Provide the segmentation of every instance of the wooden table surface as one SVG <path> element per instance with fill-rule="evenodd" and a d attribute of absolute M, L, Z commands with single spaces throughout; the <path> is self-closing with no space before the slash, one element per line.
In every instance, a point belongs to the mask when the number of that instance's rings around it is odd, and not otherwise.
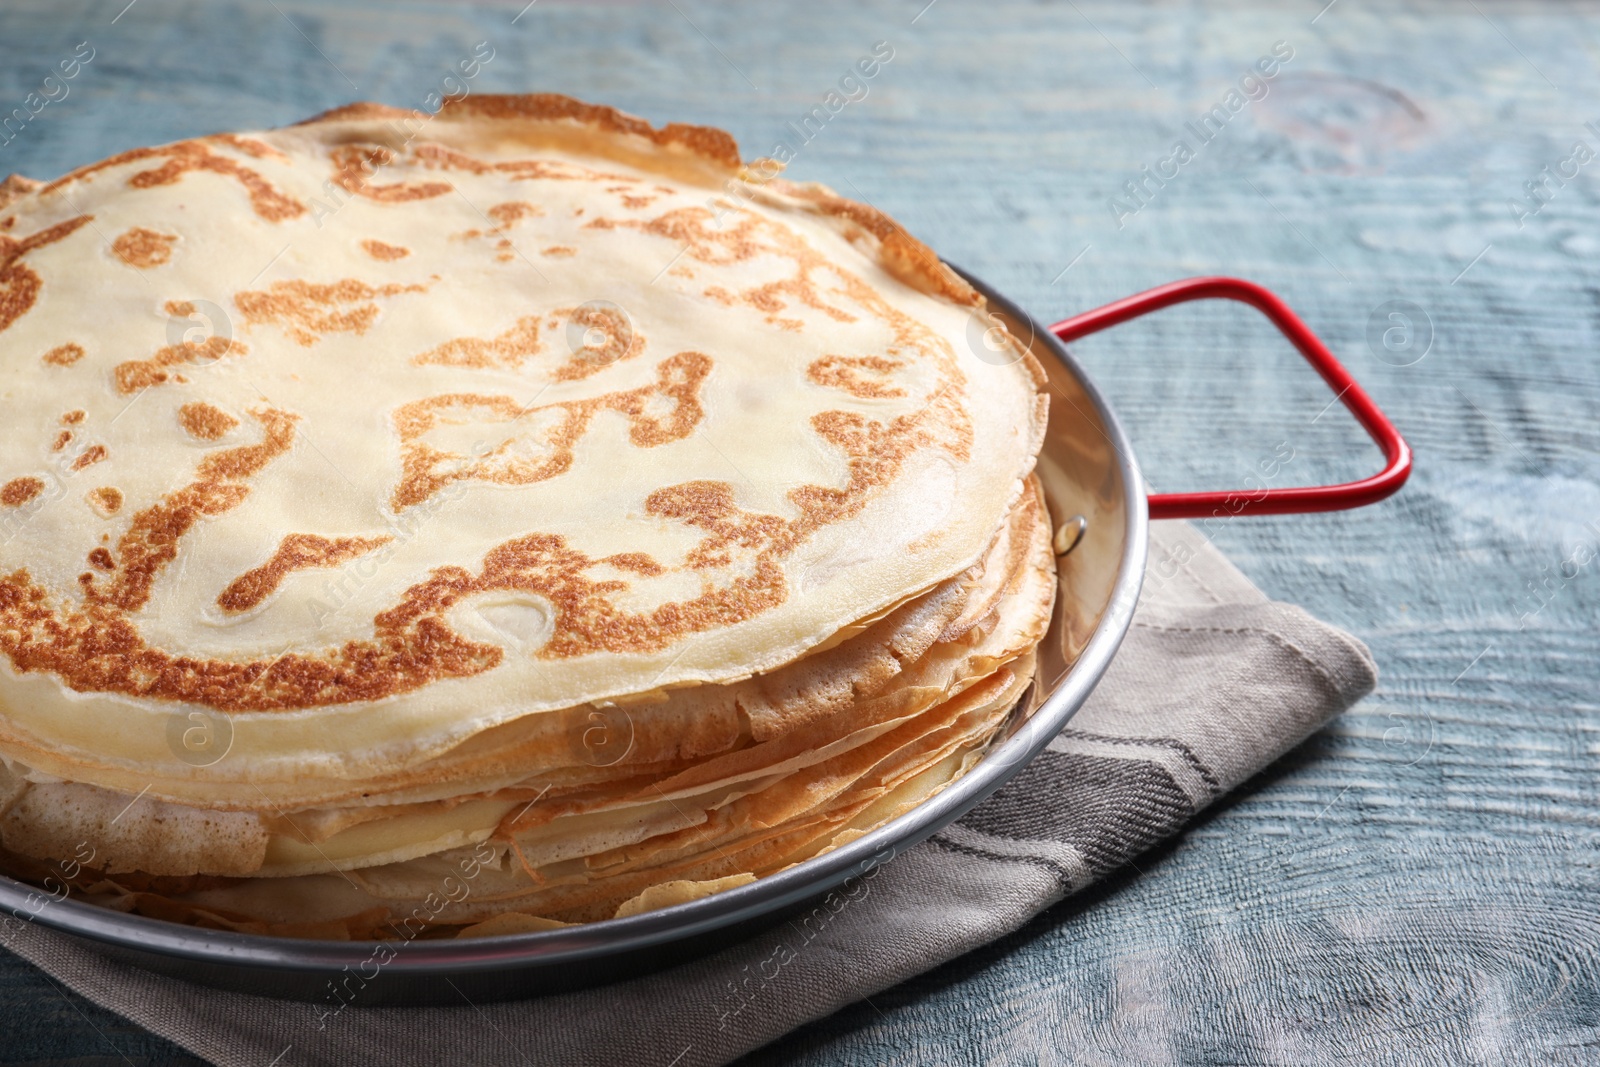
<path fill-rule="evenodd" d="M 232 3 L 12 0 L 0 14 L 0 108 L 16 107 L 83 40 L 96 51 L 61 98 L 0 149 L 0 169 L 44 178 L 127 147 L 213 131 L 279 125 L 356 98 L 420 107 L 456 58 L 484 39 L 496 49 L 478 90 L 557 90 L 665 120 L 718 124 L 762 155 L 881 40 L 894 50 L 880 74 L 797 153 L 789 172 L 874 204 L 1047 320 L 1185 275 L 1224 272 L 1259 280 L 1288 298 L 1394 417 L 1417 450 L 1416 474 L 1400 496 L 1362 512 L 1217 523 L 1210 536 L 1262 587 L 1360 635 L 1382 667 L 1379 691 L 1194 827 L 1103 889 L 1052 910 L 1015 936 L 816 1024 L 751 1057 L 749 1063 L 1591 1063 L 1600 1058 L 1600 640 L 1600 186 L 1600 19 L 1580 7 L 1326 0 L 1296 4 L 982 0 L 715 6 L 703 0 L 650 3 Z M 1262 322 L 1240 309 L 1192 306 L 1084 343 L 1078 350 L 1119 407 L 1157 488 L 1232 487 L 1284 444 L 1294 451 L 1281 482 L 1351 478 L 1377 468 L 1376 453 L 1315 377 Z M 177 1064 L 192 1060 L 0 954 L 0 1061 L 56 1064 Z M 1277 49 L 1275 76 L 1245 81 Z M 1219 106 L 1205 140 L 1188 128 Z"/>

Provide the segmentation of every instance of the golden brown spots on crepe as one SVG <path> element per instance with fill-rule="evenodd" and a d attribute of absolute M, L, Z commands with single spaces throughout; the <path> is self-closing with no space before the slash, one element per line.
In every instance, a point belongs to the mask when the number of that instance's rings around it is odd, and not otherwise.
<path fill-rule="evenodd" d="M 51 349 L 43 355 L 42 361 L 49 365 L 65 367 L 73 365 L 85 355 L 85 351 L 81 345 L 69 342 Z"/>
<path fill-rule="evenodd" d="M 81 409 L 75 409 L 64 413 L 61 417 L 60 422 L 64 425 L 75 425 L 81 423 L 86 417 L 86 412 Z"/>
<path fill-rule="evenodd" d="M 41 277 L 20 259 L 29 252 L 60 241 L 91 221 L 92 216 L 80 215 L 21 239 L 5 234 L 0 234 L 0 333 L 8 328 L 34 305 L 42 285 Z"/>
<path fill-rule="evenodd" d="M 414 158 L 428 168 L 449 171 L 463 171 L 476 175 L 496 173 L 511 174 L 511 180 L 616 180 L 633 181 L 630 176 L 600 171 L 573 162 L 547 159 L 513 160 L 491 163 L 458 150 L 431 143 L 417 145 L 413 153 Z"/>
<path fill-rule="evenodd" d="M 544 248 L 541 252 L 542 255 L 555 258 L 562 257 L 570 257 L 576 255 L 577 251 L 574 247 L 562 245 L 555 245 Z"/>
<path fill-rule="evenodd" d="M 184 364 L 209 362 L 224 356 L 245 354 L 249 351 L 244 345 L 219 336 L 213 336 L 202 342 L 185 342 L 160 348 L 148 359 L 123 362 L 114 368 L 113 375 L 117 390 L 122 395 L 130 395 L 148 387 L 159 385 L 173 380 L 184 381 L 181 375 L 173 375 L 167 368 Z"/>
<path fill-rule="evenodd" d="M 516 540 L 489 552 L 478 586 L 530 592 L 544 596 L 555 605 L 558 621 L 554 632 L 539 654 L 541 658 L 556 659 L 602 651 L 621 653 L 659 650 L 673 644 L 684 635 L 735 624 L 782 603 L 786 594 L 782 569 L 770 560 L 758 560 L 750 574 L 688 600 L 666 602 L 649 611 L 634 613 L 618 609 L 605 594 L 613 591 L 611 584 L 585 579 L 582 574 L 592 562 L 567 546 L 560 536 L 540 535 Z"/>
<path fill-rule="evenodd" d="M 390 244 L 374 239 L 366 239 L 361 242 L 362 249 L 371 257 L 380 261 L 392 261 L 404 258 L 411 254 L 411 249 L 404 247 Z"/>
<path fill-rule="evenodd" d="M 153 576 L 173 558 L 176 540 L 201 513 L 213 514 L 237 503 L 249 490 L 240 485 L 234 500 L 211 500 L 191 486 L 139 516 L 117 550 L 123 564 L 105 592 L 91 572 L 79 576 L 87 599 L 83 608 L 58 607 L 23 569 L 0 578 L 0 646 L 18 672 L 50 671 L 78 691 L 116 692 L 151 699 L 200 703 L 226 711 L 296 709 L 377 700 L 448 678 L 471 676 L 496 667 L 504 657 L 500 648 L 464 640 L 446 624 L 445 615 L 462 598 L 488 592 L 525 592 L 543 596 L 556 607 L 556 630 L 539 655 L 556 659 L 600 650 L 631 651 L 662 648 L 691 633 L 738 622 L 784 601 L 782 569 L 770 559 L 759 559 L 752 573 L 686 601 L 669 602 L 641 614 L 620 610 L 608 599 L 623 583 L 591 580 L 583 573 L 599 562 L 568 546 L 560 535 L 536 534 L 509 541 L 488 552 L 478 575 L 458 566 L 436 567 L 427 579 L 411 587 L 396 606 L 374 616 L 374 636 L 314 654 L 293 653 L 255 662 L 177 657 L 147 644 L 125 614 L 144 606 Z M 718 522 L 737 524 L 737 517 L 720 513 Z"/>
<path fill-rule="evenodd" d="M 869 493 L 892 479 L 911 450 L 933 444 L 964 460 L 970 455 L 971 420 L 960 402 L 965 379 L 947 342 L 893 307 L 857 277 L 834 268 L 791 233 L 752 216 L 728 231 L 710 229 L 711 212 L 697 208 L 670 212 L 648 223 L 619 222 L 616 226 L 637 226 L 684 244 L 688 257 L 707 262 L 737 261 L 765 253 L 784 255 L 797 262 L 794 278 L 755 287 L 741 296 L 769 312 L 787 308 L 786 297 L 840 319 L 855 318 L 828 301 L 829 294 L 813 276 L 827 270 L 832 289 L 886 322 L 895 333 L 895 345 L 929 359 L 939 375 L 939 384 L 924 408 L 884 424 L 847 412 L 824 412 L 811 420 L 819 435 L 850 457 L 851 481 L 844 490 L 812 486 L 792 491 L 791 498 L 816 525 L 839 521 L 859 510 Z M 482 480 L 502 484 L 528 484 L 559 475 L 571 466 L 573 444 L 582 437 L 594 413 L 603 409 L 643 411 L 643 402 L 656 391 L 649 388 L 525 410 L 509 397 L 454 394 L 406 404 L 394 416 L 402 440 L 403 474 L 391 501 L 397 510 L 421 502 L 454 480 Z M 683 353 L 661 364 L 661 370 L 694 381 L 691 390 L 661 390 L 679 401 L 672 423 L 662 428 L 652 420 L 633 418 L 630 434 L 640 448 L 676 439 L 693 429 L 700 416 L 698 385 L 710 368 L 710 359 L 695 353 Z M 423 439 L 436 424 L 518 425 L 520 430 L 487 454 L 474 458 L 436 448 Z M 611 339 L 624 335 L 625 323 L 612 321 L 609 309 L 588 306 L 573 321 L 610 328 Z M 598 359 L 565 364 L 566 375 L 580 378 L 607 364 Z M 945 428 L 938 435 L 925 428 L 942 423 Z M 515 448 L 539 447 L 534 456 Z M 874 370 L 865 362 L 852 370 Z M 858 373 L 852 380 L 870 386 Z M 609 343 L 595 354 L 609 354 Z"/>
<path fill-rule="evenodd" d="M 632 359 L 643 351 L 646 339 L 636 331 L 626 315 L 616 308 L 598 304 L 587 304 L 575 309 L 558 309 L 556 314 L 568 316 L 571 324 L 582 329 L 585 342 L 573 355 L 571 359 L 556 369 L 554 378 L 564 381 L 581 380 L 616 362 Z"/>
<path fill-rule="evenodd" d="M 495 368 L 515 369 L 540 351 L 540 315 L 520 317 L 515 326 L 492 339 L 468 338 L 453 339 L 414 357 L 412 363 L 418 365 L 438 365 L 468 367 L 478 369 Z"/>
<path fill-rule="evenodd" d="M 741 210 L 735 225 L 716 228 L 714 214 L 703 206 L 671 210 L 649 221 L 596 219 L 586 225 L 604 228 L 633 228 L 672 240 L 683 248 L 686 259 L 712 264 L 738 263 L 760 255 L 775 255 L 794 262 L 796 270 L 790 278 L 755 286 L 736 294 L 714 286 L 705 292 L 711 299 L 740 301 L 764 313 L 768 321 L 779 326 L 798 322 L 779 315 L 795 302 L 845 323 L 857 318 L 829 298 L 844 298 L 888 326 L 895 336 L 889 349 L 912 353 L 928 363 L 937 375 L 937 384 L 925 408 L 918 415 L 902 416 L 886 426 L 875 422 L 862 426 L 895 452 L 894 470 L 908 450 L 930 443 L 963 460 L 969 456 L 972 439 L 970 416 L 961 402 L 966 382 L 949 342 L 893 306 L 857 276 L 838 268 L 796 235 L 772 220 Z M 830 442 L 856 457 L 855 430 L 845 432 L 861 417 L 843 412 L 825 412 L 813 418 L 813 426 Z M 837 213 L 856 222 L 875 237 L 882 231 L 899 232 L 887 218 L 869 211 L 858 218 L 847 208 L 838 208 Z M 924 427 L 942 424 L 946 429 L 936 437 Z M 866 473 L 852 462 L 852 479 Z M 978 299 L 968 288 L 963 303 Z M 925 249 L 901 233 L 902 239 Z"/>
<path fill-rule="evenodd" d="M 520 201 L 512 201 L 493 205 L 486 212 L 498 225 L 501 232 L 510 229 L 523 219 L 531 217 L 542 217 L 545 213 L 543 209 L 531 203 Z"/>
<path fill-rule="evenodd" d="M 235 613 L 246 611 L 258 605 L 275 590 L 289 573 L 301 569 L 334 567 L 354 559 L 388 543 L 393 538 L 386 536 L 371 538 L 345 537 L 333 539 L 311 534 L 296 533 L 285 536 L 271 558 L 264 564 L 245 573 L 228 585 L 217 598 L 217 605 L 227 612 Z"/>
<path fill-rule="evenodd" d="M 734 544 L 747 549 L 758 550 L 778 542 L 788 532 L 789 522 L 778 516 L 746 513 L 735 505 L 732 487 L 725 482 L 697 481 L 682 484 L 654 492 L 647 498 L 646 509 L 650 514 L 676 519 L 708 531 L 710 535 L 690 552 L 686 559 L 687 566 L 697 569 L 729 566 L 733 560 L 729 550 Z"/>
<path fill-rule="evenodd" d="M 621 553 L 604 558 L 598 562 L 611 564 L 615 568 L 647 576 L 659 576 L 666 571 L 656 560 L 646 553 Z"/>
<path fill-rule="evenodd" d="M 61 430 L 57 435 L 52 444 L 51 449 L 52 452 L 62 452 L 66 447 L 74 438 L 73 432 L 69 430 Z"/>
<path fill-rule="evenodd" d="M 94 489 L 87 494 L 86 498 L 91 507 L 98 513 L 104 517 L 109 517 L 117 513 L 121 508 L 124 502 L 124 493 L 116 487 L 105 486 Z"/>
<path fill-rule="evenodd" d="M 240 504 L 251 491 L 245 481 L 288 450 L 293 442 L 295 415 L 265 407 L 250 412 L 263 429 L 263 442 L 210 453 L 198 466 L 195 480 L 134 515 L 128 529 L 118 541 L 116 556 L 123 564 L 115 583 L 102 591 L 91 583 L 85 590 L 92 604 L 107 610 L 134 612 L 144 607 L 155 578 L 177 555 L 179 539 L 202 517 L 221 514 Z M 132 628 L 123 620 L 118 620 L 118 625 Z"/>
<path fill-rule="evenodd" d="M 39 196 L 45 196 L 71 183 L 82 181 L 103 170 L 145 160 L 163 160 L 158 166 L 132 174 L 126 182 L 130 188 L 141 189 L 176 183 L 187 173 L 198 171 L 212 173 L 237 180 L 247 193 L 253 212 L 267 221 L 278 222 L 299 216 L 307 211 L 305 205 L 279 192 L 255 170 L 231 158 L 213 152 L 201 141 L 191 140 L 164 146 L 133 149 L 72 172 L 39 189 Z"/>
<path fill-rule="evenodd" d="M 859 398 L 868 399 L 898 398 L 907 395 L 904 390 L 883 379 L 905 365 L 903 361 L 877 356 L 850 357 L 826 356 L 812 362 L 807 368 L 807 377 L 817 385 L 842 389 Z M 878 379 L 862 376 L 862 370 L 882 377 Z"/>
<path fill-rule="evenodd" d="M 86 468 L 107 458 L 108 450 L 104 445 L 96 444 L 84 450 L 71 464 L 70 469 L 75 472 Z"/>
<path fill-rule="evenodd" d="M 962 306 L 979 306 L 984 299 L 968 283 L 942 262 L 934 251 L 908 234 L 888 216 L 868 205 L 844 199 L 815 184 L 799 184 L 779 179 L 770 183 L 774 189 L 814 204 L 818 211 L 849 221 L 860 234 L 869 234 L 880 242 L 881 260 L 890 272 L 916 286 L 929 285 L 942 296 Z M 855 239 L 855 235 L 847 233 L 847 238 Z"/>
<path fill-rule="evenodd" d="M 13 479 L 0 486 L 0 505 L 11 507 L 19 507 L 36 497 L 44 488 L 44 483 L 40 478 L 28 476 Z"/>
<path fill-rule="evenodd" d="M 115 570 L 115 563 L 109 551 L 104 547 L 97 547 L 88 554 L 88 560 L 92 566 L 102 571 L 109 572 Z"/>
<path fill-rule="evenodd" d="M 429 169 L 439 169 L 449 171 L 463 171 L 477 175 L 488 174 L 495 169 L 494 165 L 470 155 L 462 151 L 434 143 L 423 143 L 416 146 L 413 151 L 414 158 Z"/>
<path fill-rule="evenodd" d="M 834 290 L 885 318 L 886 311 L 899 319 L 890 325 L 911 324 L 911 319 L 892 310 L 871 288 L 857 278 L 833 269 L 824 257 L 786 229 L 762 217 L 746 211 L 736 211 L 737 224 L 716 229 L 716 216 L 704 207 L 674 209 L 648 221 L 595 218 L 584 228 L 603 229 L 629 228 L 666 238 L 683 248 L 687 259 L 719 265 L 745 261 L 764 254 L 781 256 L 794 262 L 797 270 L 792 277 L 755 286 L 736 294 L 719 287 L 709 287 L 704 295 L 728 305 L 741 302 L 762 312 L 769 323 L 791 332 L 803 331 L 803 321 L 780 314 L 796 302 L 844 323 L 856 322 L 856 316 L 826 299 L 826 291 L 816 278 L 826 272 L 844 282 Z"/>
<path fill-rule="evenodd" d="M 644 351 L 645 339 L 635 331 L 625 315 L 616 309 L 600 305 L 585 305 L 579 308 L 560 308 L 553 313 L 557 316 L 566 316 L 587 341 L 551 373 L 554 379 L 564 381 L 582 380 L 615 362 L 632 358 Z M 487 369 L 491 368 L 516 369 L 541 351 L 541 315 L 521 317 L 512 328 L 491 339 L 457 338 L 412 358 L 415 365 L 443 365 Z M 551 319 L 550 329 L 560 324 L 558 319 Z"/>
<path fill-rule="evenodd" d="M 543 209 L 535 205 L 519 201 L 510 201 L 491 206 L 486 214 L 497 224 L 489 229 L 470 229 L 457 235 L 462 239 L 473 239 L 483 237 L 498 237 L 495 246 L 497 250 L 496 259 L 501 262 L 509 262 L 516 258 L 513 243 L 503 235 L 526 217 L 542 217 L 545 213 Z"/>
<path fill-rule="evenodd" d="M 383 170 L 396 164 L 400 157 L 394 149 L 378 144 L 345 144 L 331 149 L 329 155 L 334 168 L 332 182 L 347 192 L 381 203 L 395 204 L 435 198 L 453 192 L 450 182 L 421 180 L 380 183 L 373 179 Z M 475 174 L 503 173 L 511 175 L 511 180 L 584 180 L 627 177 L 593 170 L 574 163 L 550 160 L 514 160 L 491 164 L 461 151 L 430 143 L 422 143 L 409 150 L 411 159 L 429 170 L 460 171 Z M 528 205 L 533 211 L 543 213 L 539 208 Z"/>
<path fill-rule="evenodd" d="M 235 447 L 208 455 L 197 468 L 198 477 L 203 481 L 241 481 L 258 473 L 272 460 L 285 453 L 293 442 L 293 427 L 299 416 L 271 408 L 252 410 L 249 414 L 264 427 L 264 439 L 260 444 Z"/>
<path fill-rule="evenodd" d="M 219 439 L 239 425 L 238 419 L 211 405 L 203 402 L 191 402 L 183 405 L 178 412 L 179 422 L 188 434 L 200 440 L 213 441 Z"/>
<path fill-rule="evenodd" d="M 200 140 L 226 145 L 255 158 L 271 158 L 279 160 L 286 160 L 287 156 L 276 148 L 260 140 L 231 133 L 220 133 L 206 136 Z"/>
<path fill-rule="evenodd" d="M 402 444 L 402 477 L 391 499 L 396 511 L 420 503 L 453 482 L 475 480 L 505 485 L 528 485 L 564 473 L 572 464 L 573 448 L 597 413 L 608 409 L 628 416 L 630 440 L 637 447 L 651 447 L 686 437 L 703 417 L 698 392 L 713 363 L 702 353 L 683 351 L 660 363 L 655 384 L 596 397 L 526 408 L 511 397 L 470 394 L 448 394 L 411 402 L 397 409 L 393 419 Z M 425 440 L 437 426 L 474 425 L 487 433 L 504 432 L 502 443 L 474 458 L 439 448 Z M 646 412 L 652 400 L 659 397 L 674 401 L 672 413 L 662 420 Z"/>
<path fill-rule="evenodd" d="M 136 268 L 147 269 L 165 264 L 171 259 L 172 247 L 178 237 L 141 227 L 133 227 L 118 237 L 112 244 L 112 251 L 125 263 Z"/>
<path fill-rule="evenodd" d="M 845 487 L 807 485 L 788 493 L 797 518 L 744 512 L 726 482 L 692 482 L 655 491 L 646 501 L 647 512 L 701 529 L 706 535 L 684 558 L 687 568 L 713 568 L 737 546 L 754 555 L 742 574 L 720 587 L 708 583 L 699 596 L 634 614 L 611 600 L 627 583 L 591 579 L 586 572 L 601 563 L 647 573 L 645 560 L 614 556 L 593 560 L 554 534 L 533 534 L 508 541 L 487 553 L 477 574 L 458 566 L 440 566 L 374 619 L 373 637 L 310 654 L 296 653 L 250 662 L 179 657 L 148 645 L 126 615 L 145 606 L 154 577 L 177 556 L 178 541 L 202 516 L 219 514 L 241 503 L 250 491 L 244 481 L 291 447 L 294 416 L 270 409 L 251 412 L 264 429 L 263 443 L 214 453 L 200 464 L 195 482 L 137 514 L 116 548 L 120 569 L 104 590 L 90 572 L 79 577 L 86 598 L 82 609 L 56 603 L 23 569 L 0 578 L 0 648 L 19 672 L 51 671 L 74 689 L 198 703 L 226 711 L 296 709 L 382 699 L 439 681 L 482 673 L 502 662 L 501 649 L 465 640 L 450 628 L 445 615 L 461 599 L 483 592 L 537 593 L 555 606 L 554 630 L 539 656 L 554 659 L 591 653 L 657 651 L 695 633 L 736 624 L 779 605 L 788 597 L 781 560 L 820 527 L 855 515 L 916 448 L 929 443 L 957 450 L 963 443 L 959 427 L 943 436 L 926 425 L 927 414 L 942 402 L 936 397 L 932 405 L 884 423 L 846 412 L 825 412 L 812 419 L 817 432 L 846 456 L 850 473 Z M 657 387 L 525 411 L 507 397 L 440 396 L 404 408 L 396 420 L 411 449 L 396 506 L 409 488 L 425 495 L 457 475 L 495 480 L 500 471 L 452 468 L 451 478 L 417 466 L 418 438 L 453 405 L 481 406 L 505 421 L 565 407 L 558 429 L 570 442 L 601 407 L 629 414 L 635 443 L 643 447 L 689 433 L 700 416 L 695 394 L 712 361 L 699 353 L 681 353 L 662 363 Z M 644 415 L 645 393 L 678 391 L 678 412 L 666 425 Z"/>
<path fill-rule="evenodd" d="M 424 292 L 426 286 L 395 284 L 372 286 L 356 279 L 346 279 L 330 284 L 321 284 L 298 280 L 274 282 L 270 291 L 243 291 L 235 295 L 235 302 L 249 325 L 277 324 L 300 345 L 310 347 L 329 332 L 351 332 L 362 335 L 378 317 L 379 307 L 372 300 L 407 292 Z"/>
<path fill-rule="evenodd" d="M 442 196 L 452 191 L 452 186 L 445 182 L 431 182 L 379 184 L 370 180 L 376 173 L 394 161 L 395 153 L 386 147 L 373 145 L 344 145 L 331 150 L 330 156 L 335 168 L 332 181 L 347 192 L 381 203 L 399 203 Z"/>

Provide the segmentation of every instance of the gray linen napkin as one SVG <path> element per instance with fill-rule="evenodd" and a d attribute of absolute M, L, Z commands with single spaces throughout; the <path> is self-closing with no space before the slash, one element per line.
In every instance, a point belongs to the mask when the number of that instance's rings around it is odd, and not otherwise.
<path fill-rule="evenodd" d="M 527 1001 L 431 1008 L 348 1008 L 327 1019 L 320 1008 L 203 988 L 106 961 L 68 936 L 13 919 L 0 937 L 8 948 L 92 1000 L 224 1067 L 305 1064 L 651 1064 L 675 1067 L 722 1064 L 787 1032 L 1004 935 L 1179 830 L 1190 818 L 1373 689 L 1376 668 L 1363 644 L 1292 606 L 1270 602 L 1186 523 L 1154 525 L 1146 583 L 1131 631 L 1103 682 L 1066 730 L 1014 780 L 961 821 L 827 897 L 813 912 L 714 955 L 612 986 Z"/>

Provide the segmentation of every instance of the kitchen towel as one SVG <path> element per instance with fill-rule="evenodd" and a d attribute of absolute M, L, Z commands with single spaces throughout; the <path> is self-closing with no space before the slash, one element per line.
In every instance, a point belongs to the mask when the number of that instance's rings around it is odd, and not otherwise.
<path fill-rule="evenodd" d="M 74 938 L 16 919 L 5 920 L 0 943 L 88 998 L 222 1067 L 443 1063 L 689 1066 L 723 1064 L 796 1028 L 998 938 L 1180 831 L 1186 822 L 1369 692 L 1377 679 L 1371 656 L 1359 641 L 1290 605 L 1271 602 L 1187 523 L 1154 523 L 1145 583 L 1130 631 L 1108 672 L 1082 710 L 1031 764 L 965 818 L 830 894 L 811 910 L 721 952 L 609 986 L 521 1001 L 412 1008 L 286 1002 L 201 987 L 107 960 Z"/>

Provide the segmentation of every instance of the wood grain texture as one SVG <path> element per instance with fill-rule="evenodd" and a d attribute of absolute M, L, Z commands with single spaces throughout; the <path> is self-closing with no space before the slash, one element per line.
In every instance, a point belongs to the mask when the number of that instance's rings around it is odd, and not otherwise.
<path fill-rule="evenodd" d="M 84 4 L 23 0 L 0 12 L 0 109 L 14 106 L 85 37 L 99 50 L 70 89 L 0 151 L 0 169 L 45 177 L 126 147 L 214 130 L 280 124 L 357 97 L 415 106 L 479 39 L 497 48 L 477 87 L 496 91 L 555 90 L 619 105 L 656 120 L 706 121 L 734 131 L 749 154 L 763 153 L 879 39 L 896 49 L 884 71 L 799 154 L 790 171 L 871 203 L 1047 320 L 1186 274 L 1234 273 L 1274 287 L 1315 327 L 1402 427 L 1419 456 L 1411 484 L 1391 502 L 1347 515 L 1228 521 L 1207 532 L 1271 596 L 1300 604 L 1368 641 L 1383 673 L 1379 691 L 1137 870 L 1041 917 L 1018 935 L 817 1024 L 747 1059 L 747 1063 L 1591 1063 L 1600 1060 L 1600 656 L 1600 561 L 1561 567 L 1600 546 L 1600 160 L 1587 166 L 1520 226 L 1507 204 L 1581 140 L 1600 151 L 1600 19 L 1582 6 L 1430 3 L 1183 4 L 945 0 L 869 5 L 558 4 L 483 4 L 205 4 L 160 0 Z M 1377 467 L 1375 451 L 1268 327 L 1240 309 L 1191 306 L 1078 346 L 1130 429 L 1151 482 L 1164 489 L 1237 485 L 1283 441 L 1295 450 L 1281 483 L 1352 477 Z M 6 1062 L 190 1062 L 0 956 Z M 1277 78 L 1119 229 L 1109 202 L 1280 40 L 1295 50 Z M 1368 346 L 1369 320 L 1384 303 L 1418 304 L 1432 327 L 1427 355 Z"/>

